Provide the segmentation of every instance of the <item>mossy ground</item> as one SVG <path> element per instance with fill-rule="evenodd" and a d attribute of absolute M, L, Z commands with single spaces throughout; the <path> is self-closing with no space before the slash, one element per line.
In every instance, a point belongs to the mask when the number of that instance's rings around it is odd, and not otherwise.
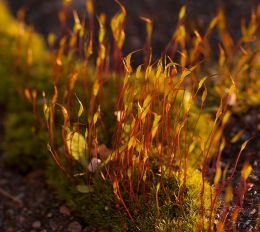
<path fill-rule="evenodd" d="M 44 143 L 47 139 L 47 133 L 37 126 L 36 115 L 32 115 L 32 106 L 24 96 L 23 92 L 26 87 L 31 90 L 35 89 L 38 94 L 43 90 L 50 89 L 50 69 L 42 40 L 38 35 L 34 35 L 30 42 L 30 34 L 27 26 L 20 31 L 22 25 L 12 18 L 3 4 L 0 4 L 1 16 L 1 24 L 10 26 L 5 30 L 1 29 L 1 52 L 0 57 L 3 61 L 0 70 L 4 77 L 0 86 L 5 86 L 1 95 L 1 101 L 6 105 L 5 130 L 5 159 L 8 164 L 17 166 L 21 170 L 25 172 L 32 168 L 40 168 L 48 160 Z M 65 199 L 72 208 L 80 212 L 83 218 L 90 224 L 113 231 L 123 231 L 125 224 L 128 231 L 169 231 L 188 230 L 194 228 L 199 221 L 201 182 L 201 174 L 194 169 L 189 170 L 192 174 L 186 183 L 183 204 L 179 207 L 176 201 L 176 196 L 181 188 L 177 180 L 176 173 L 170 178 L 164 180 L 166 192 L 160 191 L 159 195 L 160 217 L 155 206 L 156 187 L 152 184 L 148 190 L 150 206 L 144 201 L 140 208 L 132 209 L 135 215 L 136 225 L 133 224 L 115 198 L 111 183 L 102 179 L 97 172 L 90 180 L 95 191 L 88 193 L 80 193 L 74 184 L 70 182 L 52 163 L 48 170 L 50 184 L 55 187 L 61 197 Z M 112 144 L 111 139 L 116 121 L 114 115 L 114 107 L 116 103 L 116 86 L 117 78 L 111 78 L 104 85 L 103 97 L 99 101 L 103 115 L 104 122 L 99 129 L 100 140 L 108 145 Z M 63 60 L 64 67 L 61 76 L 66 76 L 71 70 L 72 63 L 69 57 Z M 205 200 L 205 208 L 209 208 L 209 186 L 206 182 Z M 137 95 L 141 93 L 140 83 L 136 82 L 134 87 Z M 28 49 L 32 52 L 33 63 L 28 65 Z M 83 178 L 76 181 L 83 184 L 88 180 Z M 41 108 L 42 102 L 37 102 L 37 107 Z M 93 83 L 93 79 L 89 79 L 89 83 Z M 190 120 L 195 120 L 192 115 Z M 21 59 L 17 65 L 17 59 Z M 65 89 L 63 95 L 67 95 Z M 209 131 L 204 131 L 206 135 Z M 128 202 L 126 195 L 125 201 Z M 71 109 L 72 113 L 76 111 Z"/>
<path fill-rule="evenodd" d="M 48 168 L 49 184 L 56 190 L 58 195 L 67 202 L 70 207 L 81 215 L 87 223 L 98 228 L 102 228 L 112 232 L 116 232 L 125 231 L 124 228 L 131 232 L 137 231 L 148 232 L 154 231 L 159 232 L 190 231 L 200 227 L 201 219 L 201 203 L 202 177 L 200 172 L 194 169 L 189 169 L 186 184 L 183 204 L 179 206 L 176 201 L 176 197 L 180 189 L 180 185 L 176 178 L 176 172 L 170 179 L 165 179 L 164 184 L 165 191 L 160 189 L 159 196 L 160 213 L 159 216 L 156 206 L 156 186 L 152 185 L 149 195 L 150 201 L 149 207 L 144 200 L 139 209 L 135 208 L 135 226 L 119 204 L 115 197 L 111 183 L 104 181 L 98 173 L 92 178 L 91 184 L 93 191 L 86 193 L 79 192 L 76 186 L 68 180 L 68 178 L 57 169 L 53 162 Z M 213 190 L 209 184 L 205 181 L 204 200 L 205 218 L 209 217 L 211 195 Z M 86 184 L 83 177 L 79 183 Z"/>
<path fill-rule="evenodd" d="M 193 103 L 189 114 L 185 115 L 189 106 L 191 97 L 188 90 L 179 94 L 173 91 L 167 97 L 174 109 L 172 117 L 175 122 L 174 127 L 185 125 L 187 132 L 192 131 L 185 142 L 181 143 L 179 149 L 189 150 L 189 159 L 185 186 L 181 181 L 177 171 L 169 170 L 170 175 L 159 178 L 158 166 L 155 148 L 149 158 L 153 166 L 148 175 L 152 181 L 148 189 L 146 198 L 141 194 L 136 195 L 139 206 L 133 205 L 128 199 L 127 193 L 122 193 L 124 199 L 133 214 L 135 223 L 131 221 L 122 206 L 115 197 L 111 181 L 105 180 L 101 177 L 99 172 L 86 177 L 78 177 L 71 183 L 52 162 L 47 171 L 50 184 L 55 188 L 60 196 L 67 201 L 72 208 L 81 213 L 82 217 L 90 224 L 116 232 L 123 231 L 125 226 L 128 231 L 141 231 L 145 232 L 156 231 L 160 232 L 169 231 L 190 231 L 201 225 L 201 208 L 202 180 L 201 174 L 197 169 L 205 157 L 202 156 L 201 144 L 209 137 L 213 124 L 209 115 L 201 113 Z M 38 168 L 43 167 L 45 162 L 49 162 L 50 155 L 46 155 L 47 131 L 42 129 L 37 120 L 37 114 L 32 114 L 32 106 L 24 94 L 25 87 L 32 94 L 34 90 L 40 96 L 43 90 L 51 91 L 51 66 L 46 54 L 46 50 L 41 38 L 36 34 L 30 41 L 30 29 L 25 26 L 21 32 L 21 25 L 10 16 L 4 5 L 0 3 L 0 9 L 3 13 L 0 18 L 4 25 L 10 25 L 7 30 L 0 30 L 1 35 L 0 42 L 1 50 L 0 59 L 4 61 L 0 67 L 0 72 L 4 77 L 1 81 L 0 86 L 6 86 L 3 90 L 1 101 L 6 105 L 5 130 L 5 161 L 11 165 L 15 165 L 24 172 L 31 168 Z M 117 86 L 118 76 L 108 74 L 108 79 L 104 78 L 103 88 L 96 99 L 96 105 L 100 106 L 101 112 L 99 116 L 101 123 L 95 128 L 100 142 L 112 147 L 114 131 L 117 122 L 114 116 L 115 106 L 117 102 Z M 159 114 L 163 107 L 162 102 L 165 92 L 170 92 L 169 87 L 179 83 L 170 83 L 163 78 L 156 77 L 147 84 L 146 78 L 130 78 L 128 91 L 123 97 L 124 106 L 132 105 L 128 113 L 129 118 L 143 113 L 139 103 L 143 102 L 145 106 L 145 96 L 142 96 L 144 89 L 151 89 L 155 87 L 154 95 L 161 101 L 157 101 L 153 110 Z M 73 52 L 59 61 L 64 65 L 60 69 L 59 76 L 61 80 L 58 86 L 59 93 L 57 99 L 68 108 L 71 116 L 76 122 L 78 105 L 70 104 L 69 87 L 69 76 L 74 69 L 79 70 L 84 66 L 81 62 L 73 61 Z M 93 88 L 95 71 L 90 68 L 89 72 L 80 71 L 78 81 L 74 91 L 86 98 L 82 101 L 86 107 L 91 96 L 91 90 L 83 96 L 84 77 L 90 76 L 84 88 Z M 209 216 L 210 200 L 212 189 L 205 180 L 205 186 L 203 207 L 205 211 L 205 219 Z M 84 193 L 78 191 L 77 184 L 91 184 L 93 191 Z M 60 146 L 62 140 L 60 134 L 55 131 L 55 142 Z M 36 102 L 37 109 L 42 109 L 44 100 L 40 97 Z M 164 189 L 157 190 L 159 179 L 163 184 Z M 177 195 L 182 191 L 182 203 L 178 202 Z M 57 119 L 56 124 L 59 130 L 61 126 L 61 120 Z M 124 135 L 129 140 L 131 135 L 128 130 Z M 143 135 L 138 132 L 137 136 L 140 142 Z M 157 86 L 158 79 L 163 80 L 158 89 Z M 175 117 L 178 108 L 180 108 L 181 114 Z M 125 126 L 130 125 L 131 121 L 125 121 Z M 151 76 L 157 76 L 151 69 Z M 42 112 L 38 112 L 40 118 L 43 118 Z M 165 164 L 168 160 L 163 157 Z M 148 121 L 144 126 L 150 125 Z M 177 156 L 177 160 L 183 159 Z M 164 72 L 159 73 L 162 77 Z M 186 122 L 183 118 L 188 117 Z M 163 149 L 168 149 L 165 145 Z M 135 184 L 138 182 L 134 179 Z"/>

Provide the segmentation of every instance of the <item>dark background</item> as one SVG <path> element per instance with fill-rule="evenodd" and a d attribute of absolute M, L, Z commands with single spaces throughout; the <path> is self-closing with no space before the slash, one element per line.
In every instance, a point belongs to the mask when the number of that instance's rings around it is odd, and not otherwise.
<path fill-rule="evenodd" d="M 140 16 L 146 16 L 153 20 L 154 29 L 152 38 L 154 51 L 157 55 L 163 50 L 169 41 L 176 26 L 179 11 L 182 5 L 187 5 L 187 22 L 191 25 L 195 25 L 201 33 L 207 26 L 209 22 L 214 16 L 219 6 L 223 6 L 227 20 L 230 33 L 234 39 L 238 39 L 240 35 L 240 29 L 241 19 L 244 18 L 248 20 L 253 9 L 255 9 L 260 0 L 228 0 L 224 1 L 216 0 L 121 0 L 121 3 L 125 6 L 127 11 L 126 26 L 126 42 L 124 48 L 126 52 L 141 48 L 145 40 L 145 27 L 144 22 L 140 20 Z M 13 13 L 16 14 L 17 10 L 23 6 L 27 9 L 26 20 L 28 24 L 33 24 L 36 30 L 46 36 L 50 32 L 58 33 L 60 27 L 57 14 L 62 5 L 62 0 L 8 0 L 9 5 Z M 114 14 L 120 9 L 113 0 L 93 0 L 95 7 L 95 16 L 103 12 L 107 14 L 108 23 L 113 14 Z M 85 0 L 73 0 L 69 10 L 69 15 L 72 16 L 71 9 L 76 9 L 81 16 L 85 11 Z M 217 45 L 218 40 L 217 35 L 212 34 L 213 38 Z"/>

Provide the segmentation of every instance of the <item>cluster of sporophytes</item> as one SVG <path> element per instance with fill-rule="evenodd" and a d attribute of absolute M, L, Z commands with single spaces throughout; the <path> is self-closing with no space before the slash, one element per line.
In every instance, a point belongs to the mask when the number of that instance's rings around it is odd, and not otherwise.
<path fill-rule="evenodd" d="M 232 82 L 236 83 L 236 93 L 233 94 L 229 100 L 229 104 L 233 107 L 233 112 L 244 112 L 251 107 L 259 106 L 260 102 L 260 97 L 259 92 L 260 82 L 259 78 L 260 70 L 259 36 L 260 8 L 259 4 L 257 11 L 252 12 L 251 19 L 248 23 L 248 26 L 243 19 L 241 25 L 241 33 L 242 35 L 239 41 L 235 43 L 231 38 L 226 29 L 225 22 L 224 13 L 220 11 L 219 14 L 220 21 L 219 26 L 221 37 L 221 45 L 219 48 L 219 59 L 217 71 L 220 78 L 216 78 L 215 83 L 216 83 L 215 92 L 219 94 L 227 92 L 223 87 Z"/>
<path fill-rule="evenodd" d="M 59 194 L 92 225 L 112 231 L 168 231 L 213 230 L 213 226 L 217 224 L 219 231 L 223 230 L 232 194 L 231 187 L 227 188 L 224 205 L 219 222 L 215 221 L 219 195 L 227 185 L 219 163 L 225 143 L 221 138 L 223 129 L 231 114 L 227 109 L 235 94 L 246 93 L 243 88 L 238 86 L 239 80 L 231 78 L 221 83 L 225 88 L 215 94 L 221 96 L 220 105 L 215 107 L 215 114 L 204 113 L 206 98 L 212 91 L 210 79 L 199 74 L 206 71 L 200 63 L 201 56 L 210 59 L 209 35 L 216 25 L 223 29 L 221 14 L 212 20 L 205 35 L 201 36 L 196 30 L 191 36 L 184 26 L 185 6 L 180 10 L 178 25 L 169 47 L 170 53 L 153 63 L 150 49 L 152 28 L 152 21 L 147 18 L 142 18 L 146 24 L 147 37 L 144 48 L 144 64 L 132 68 L 131 62 L 134 58 L 136 51 L 123 58 L 122 49 L 125 40 L 124 23 L 127 12 L 119 2 L 120 11 L 110 21 L 114 49 L 110 49 L 106 38 L 105 15 L 98 16 L 99 29 L 97 48 L 95 48 L 94 21 L 94 11 L 91 0 L 87 0 L 86 4 L 89 17 L 89 32 L 85 28 L 85 22 L 74 12 L 75 25 L 68 35 L 63 33 L 58 39 L 50 33 L 48 40 L 50 53 L 48 57 L 39 37 L 23 25 L 22 20 L 18 23 L 5 14 L 15 31 L 10 40 L 0 39 L 3 44 L 13 40 L 14 51 L 8 52 L 8 69 L 4 69 L 6 79 L 15 90 L 15 94 L 7 93 L 7 98 L 14 99 L 7 104 L 6 129 L 6 154 L 11 163 L 24 159 L 24 165 L 34 162 L 35 154 L 40 162 L 39 151 L 44 153 L 47 149 L 39 150 L 39 145 L 48 136 L 49 142 L 47 147 L 52 158 L 48 170 L 49 181 Z M 217 169 L 213 188 L 207 181 L 207 165 L 212 158 Z M 66 23 L 66 5 L 70 3 L 66 0 L 60 14 L 61 25 Z M 249 165 L 244 168 L 243 181 L 247 179 L 251 166 Z M 44 128 L 39 128 L 43 121 L 47 122 Z M 22 10 L 18 18 L 24 17 Z M 17 134 L 17 126 L 21 130 Z M 187 41 L 193 41 L 189 46 Z M 21 149 L 25 154 L 19 154 Z M 178 64 L 172 61 L 178 60 Z"/>
<path fill-rule="evenodd" d="M 194 79 L 196 64 L 186 67 L 183 63 L 179 65 L 166 56 L 153 63 L 150 49 L 146 49 L 150 43 L 151 23 L 149 19 L 145 19 L 147 30 L 147 37 L 144 63 L 135 68 L 130 64 L 137 50 L 123 58 L 121 52 L 124 41 L 124 20 L 127 12 L 120 3 L 120 11 L 111 19 L 111 29 L 114 43 L 111 63 L 109 50 L 105 38 L 105 15 L 98 16 L 99 25 L 98 46 L 94 69 L 92 64 L 93 38 L 92 32 L 86 32 L 76 12 L 74 12 L 75 26 L 67 40 L 61 38 L 57 51 L 51 54 L 55 66 L 54 79 L 54 94 L 50 97 L 43 93 L 45 103 L 43 107 L 49 133 L 49 141 L 48 148 L 54 161 L 49 169 L 49 181 L 57 190 L 60 195 L 67 200 L 69 205 L 80 212 L 89 224 L 112 231 L 167 231 L 212 230 L 215 223 L 215 216 L 218 205 L 218 194 L 206 179 L 206 166 L 214 154 L 220 155 L 221 151 L 219 147 L 223 128 L 228 118 L 226 114 L 226 99 L 222 98 L 215 117 L 203 112 L 203 106 L 207 97 L 206 78 Z M 91 1 L 86 1 L 91 25 L 93 14 Z M 185 7 L 180 11 L 180 21 L 184 16 Z M 234 85 L 231 86 L 228 96 L 234 92 Z M 70 75 L 61 76 L 65 68 Z M 214 182 L 218 185 L 219 177 Z M 67 49 L 70 55 L 64 54 Z"/>

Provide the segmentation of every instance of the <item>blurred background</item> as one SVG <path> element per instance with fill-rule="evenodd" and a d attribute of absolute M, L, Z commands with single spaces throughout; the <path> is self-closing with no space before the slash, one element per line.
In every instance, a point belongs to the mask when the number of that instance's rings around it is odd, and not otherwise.
<path fill-rule="evenodd" d="M 171 37 L 176 25 L 178 17 L 178 13 L 182 5 L 187 5 L 187 23 L 190 27 L 199 28 L 199 31 L 203 33 L 203 31 L 216 13 L 220 6 L 224 9 L 227 20 L 229 31 L 234 39 L 238 39 L 240 35 L 241 18 L 249 19 L 252 11 L 260 1 L 258 0 L 228 0 L 224 1 L 216 0 L 159 0 L 121 0 L 120 2 L 124 5 L 127 11 L 126 26 L 125 24 L 126 34 L 126 42 L 124 48 L 126 52 L 141 48 L 145 40 L 145 25 L 140 16 L 149 17 L 153 22 L 153 34 L 152 39 L 154 54 L 159 55 L 161 51 L 165 48 Z M 35 29 L 46 37 L 51 32 L 58 34 L 60 26 L 58 15 L 63 6 L 63 0 L 7 0 L 13 14 L 15 15 L 20 8 L 26 9 L 26 22 L 34 26 Z M 114 0 L 93 0 L 96 16 L 104 12 L 107 16 L 108 25 L 111 17 L 120 9 Z M 69 24 L 73 23 L 72 9 L 76 9 L 80 17 L 86 16 L 86 0 L 70 0 L 68 11 Z M 216 47 L 218 40 L 217 35 L 213 33 L 212 39 Z"/>

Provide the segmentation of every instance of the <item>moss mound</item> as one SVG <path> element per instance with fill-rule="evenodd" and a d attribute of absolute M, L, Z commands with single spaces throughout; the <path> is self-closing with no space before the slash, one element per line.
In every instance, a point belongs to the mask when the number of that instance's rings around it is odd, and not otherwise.
<path fill-rule="evenodd" d="M 33 33 L 31 29 L 19 22 L 11 16 L 4 2 L 0 1 L 0 72 L 1 76 L 0 81 L 0 104 L 5 107 L 5 113 L 4 126 L 5 136 L 3 146 L 5 150 L 4 158 L 9 165 L 14 165 L 23 172 L 25 172 L 32 168 L 39 168 L 44 166 L 44 162 L 47 151 L 45 147 L 41 146 L 47 138 L 47 132 L 43 131 L 37 120 L 37 115 L 33 115 L 33 104 L 37 107 L 41 108 L 43 103 L 37 96 L 34 103 L 29 102 L 24 93 L 26 87 L 31 93 L 31 100 L 32 102 L 32 90 L 39 96 L 43 90 L 50 87 L 51 80 L 50 77 L 50 67 L 48 59 L 48 54 L 46 51 L 43 40 L 39 35 Z M 41 115 L 41 112 L 37 112 L 38 116 Z"/>
<path fill-rule="evenodd" d="M 91 185 L 93 189 L 89 192 L 81 192 L 79 188 L 80 184 L 76 185 L 70 182 L 53 163 L 49 166 L 48 173 L 50 185 L 56 190 L 58 195 L 67 202 L 72 209 L 80 213 L 86 222 L 93 226 L 115 232 L 124 231 L 125 226 L 128 231 L 136 231 L 149 232 L 154 231 L 158 232 L 175 231 L 192 231 L 196 228 L 199 228 L 202 220 L 201 213 L 201 203 L 202 181 L 201 173 L 194 169 L 189 168 L 186 185 L 184 192 L 183 204 L 180 206 L 176 200 L 181 184 L 176 180 L 177 172 L 170 178 L 164 179 L 164 190 L 159 190 L 158 195 L 159 207 L 160 211 L 159 216 L 156 206 L 156 187 L 152 183 L 149 195 L 150 202 L 149 206 L 143 202 L 138 208 L 136 207 L 133 212 L 135 223 L 134 225 L 118 202 L 113 192 L 113 186 L 108 181 L 104 181 L 98 173 L 92 178 Z M 204 201 L 205 218 L 209 217 L 211 195 L 213 190 L 207 182 L 205 182 Z M 83 185 L 86 180 L 82 179 L 77 181 Z M 142 201 L 140 195 L 140 203 Z"/>

